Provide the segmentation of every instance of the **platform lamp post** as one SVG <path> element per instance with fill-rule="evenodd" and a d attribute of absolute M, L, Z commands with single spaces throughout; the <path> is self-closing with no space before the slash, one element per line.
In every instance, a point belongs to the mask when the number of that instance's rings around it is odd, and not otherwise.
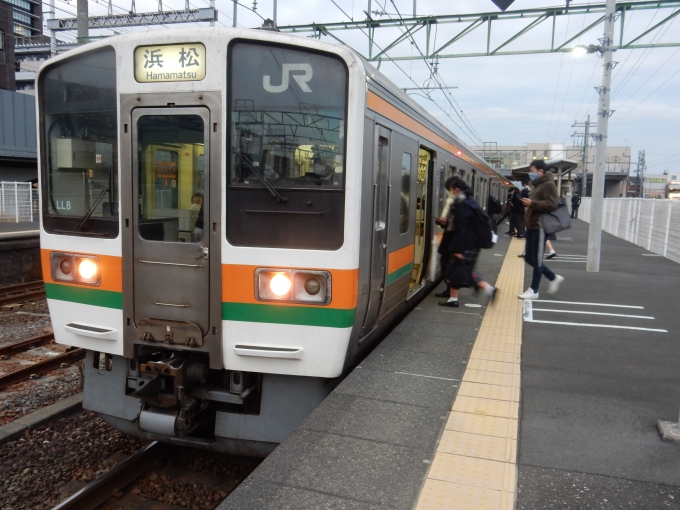
<path fill-rule="evenodd" d="M 612 70 L 615 65 L 612 61 L 616 0 L 607 0 L 604 23 L 604 36 L 600 41 L 601 45 L 576 46 L 571 53 L 575 56 L 581 56 L 587 53 L 597 53 L 601 55 L 601 77 L 600 84 L 596 89 L 598 93 L 598 104 L 595 165 L 593 176 L 586 270 L 590 272 L 599 272 L 600 267 L 601 240 L 603 205 L 605 187 L 606 157 L 608 130 L 608 121 L 611 114 L 610 105 L 611 78 Z"/>

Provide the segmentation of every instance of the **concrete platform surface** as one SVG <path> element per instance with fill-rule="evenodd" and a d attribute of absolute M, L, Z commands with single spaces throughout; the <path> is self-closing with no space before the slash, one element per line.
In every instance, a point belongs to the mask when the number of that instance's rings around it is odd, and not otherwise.
<path fill-rule="evenodd" d="M 546 264 L 566 279 L 556 295 L 547 295 L 547 281 L 541 284 L 540 299 L 525 303 L 515 297 L 530 284 L 530 268 L 517 256 L 522 249 L 522 241 L 502 239 L 498 247 L 483 253 L 478 267 L 490 282 L 497 279 L 501 297 L 489 308 L 469 291 L 461 291 L 462 304 L 483 304 L 478 308 L 442 309 L 433 296 L 427 297 L 249 477 L 217 508 L 256 509 L 318 508 L 359 509 L 387 508 L 404 509 L 637 509 L 680 508 L 680 446 L 661 440 L 656 422 L 677 420 L 680 403 L 680 347 L 677 324 L 680 265 L 604 233 L 600 273 L 585 272 L 588 225 L 578 220 L 553 243 L 559 255 Z"/>

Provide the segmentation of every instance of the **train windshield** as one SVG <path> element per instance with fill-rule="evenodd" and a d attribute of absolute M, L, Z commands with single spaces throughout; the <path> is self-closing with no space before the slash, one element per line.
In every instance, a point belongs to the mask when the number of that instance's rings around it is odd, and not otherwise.
<path fill-rule="evenodd" d="M 104 237 L 117 237 L 118 230 L 117 113 L 115 52 L 111 47 L 100 51 L 66 60 L 51 67 L 42 74 L 39 85 L 42 140 L 43 225 L 47 232 L 77 235 L 92 235 Z"/>
<path fill-rule="evenodd" d="M 344 186 L 345 123 L 347 88 L 347 70 L 345 64 L 336 57 L 271 45 L 237 42 L 231 46 L 229 65 L 231 135 L 230 174 L 230 187 L 257 187 L 323 189 L 342 190 Z"/>

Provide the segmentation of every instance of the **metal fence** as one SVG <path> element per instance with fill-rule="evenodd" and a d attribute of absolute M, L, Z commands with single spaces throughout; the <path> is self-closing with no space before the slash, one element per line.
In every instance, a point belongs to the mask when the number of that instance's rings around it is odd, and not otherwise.
<path fill-rule="evenodd" d="M 0 182 L 0 222 L 10 222 L 14 223 L 25 222 L 31 222 L 38 219 L 38 190 L 33 188 L 31 182 Z"/>
<path fill-rule="evenodd" d="M 661 199 L 607 198 L 604 202 L 602 227 L 604 231 L 633 243 L 650 251 L 680 263 L 680 201 L 676 200 Z M 578 217 L 589 223 L 591 210 L 591 198 L 583 198 Z"/>

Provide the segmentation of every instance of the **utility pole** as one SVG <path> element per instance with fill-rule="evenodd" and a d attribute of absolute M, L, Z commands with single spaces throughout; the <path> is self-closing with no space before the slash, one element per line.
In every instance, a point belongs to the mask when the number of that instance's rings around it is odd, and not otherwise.
<path fill-rule="evenodd" d="M 575 122 L 571 127 L 583 128 L 585 129 L 584 133 L 575 133 L 571 136 L 579 137 L 583 136 L 582 155 L 582 177 L 580 193 L 582 197 L 587 197 L 587 168 L 588 156 L 587 151 L 589 146 L 590 132 L 591 123 L 590 120 L 590 115 L 588 115 L 585 123 L 579 123 Z"/>
<path fill-rule="evenodd" d="M 636 175 L 636 198 L 644 198 L 644 186 L 645 164 L 645 150 L 638 151 L 638 159 Z"/>
<path fill-rule="evenodd" d="M 614 35 L 616 0 L 607 0 L 604 24 L 604 35 L 601 41 L 601 46 L 600 50 L 602 55 L 600 86 L 596 88 L 599 96 L 598 101 L 598 109 L 595 166 L 593 174 L 592 196 L 588 240 L 587 260 L 586 271 L 591 272 L 599 272 L 600 268 L 601 237 L 602 225 L 603 204 L 605 188 L 606 160 L 608 129 L 608 121 L 611 114 L 610 106 L 611 75 L 613 70 L 612 55 L 612 46 Z"/>

